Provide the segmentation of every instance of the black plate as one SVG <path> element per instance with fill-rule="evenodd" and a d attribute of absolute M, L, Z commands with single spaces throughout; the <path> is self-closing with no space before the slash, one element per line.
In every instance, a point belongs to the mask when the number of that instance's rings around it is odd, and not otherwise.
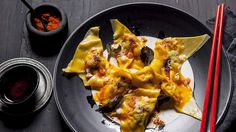
<path fill-rule="evenodd" d="M 86 132 L 110 132 L 115 130 L 108 127 L 102 123 L 103 117 L 101 113 L 95 111 L 97 107 L 95 105 L 92 109 L 87 99 L 91 94 L 90 90 L 86 90 L 81 80 L 77 77 L 67 78 L 63 75 L 62 68 L 65 68 L 72 58 L 75 52 L 77 45 L 83 38 L 88 29 L 93 26 L 100 26 L 100 35 L 104 45 L 112 42 L 112 36 L 113 34 L 109 20 L 116 17 L 130 29 L 134 26 L 138 28 L 141 35 L 152 36 L 157 37 L 159 32 L 162 31 L 168 36 L 191 36 L 204 34 L 206 33 L 211 35 L 211 32 L 204 25 L 194 18 L 186 13 L 177 9 L 164 5 L 152 3 L 136 3 L 132 4 L 128 4 L 114 7 L 106 10 L 90 18 L 75 30 L 68 39 L 61 51 L 56 64 L 54 74 L 54 80 L 55 90 L 54 94 L 58 108 L 62 116 L 71 129 L 75 131 Z M 197 102 L 202 109 L 203 105 L 209 60 L 212 39 L 210 39 L 200 50 L 189 59 L 190 63 L 193 69 L 195 81 L 195 86 L 194 95 Z M 217 119 L 217 125 L 219 125 L 221 120 L 226 112 L 231 96 L 231 74 L 228 61 L 224 51 L 222 52 L 221 78 L 219 92 L 219 101 Z M 200 121 L 184 115 L 178 119 L 169 124 L 167 124 L 164 130 L 169 131 L 180 131 L 184 132 L 195 131 L 199 131 L 200 125 Z"/>

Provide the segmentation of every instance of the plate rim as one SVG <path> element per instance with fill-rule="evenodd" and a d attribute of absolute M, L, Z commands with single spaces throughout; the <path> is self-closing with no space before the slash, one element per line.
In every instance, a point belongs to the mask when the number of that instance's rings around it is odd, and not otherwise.
<path fill-rule="evenodd" d="M 63 52 L 69 41 L 79 29 L 89 21 L 96 17 L 97 16 L 110 10 L 126 6 L 139 5 L 153 5 L 165 7 L 170 8 L 177 11 L 182 13 L 186 15 L 191 18 L 197 23 L 204 27 L 208 30 L 210 34 L 208 35 L 212 36 L 212 33 L 209 27 L 196 18 L 192 15 L 183 10 L 173 6 L 161 3 L 155 2 L 129 2 L 127 3 L 120 4 L 118 5 L 112 6 L 108 8 L 98 12 L 88 18 L 73 30 L 69 36 L 64 43 L 57 57 L 56 62 L 54 66 L 53 77 L 53 95 L 59 112 L 64 121 L 71 130 L 76 132 L 75 128 L 74 128 L 65 115 L 60 104 L 60 102 L 57 95 L 56 84 L 56 78 L 58 66 L 59 62 Z M 232 98 L 233 89 L 232 86 L 232 73 L 231 68 L 228 57 L 226 53 L 226 51 L 222 45 L 222 51 L 226 58 L 227 67 L 229 71 L 229 78 L 230 86 L 229 95 L 226 101 L 227 105 L 226 103 L 225 107 L 224 107 L 222 112 L 217 120 L 216 125 L 216 129 L 219 127 L 226 115 L 228 111 Z"/>

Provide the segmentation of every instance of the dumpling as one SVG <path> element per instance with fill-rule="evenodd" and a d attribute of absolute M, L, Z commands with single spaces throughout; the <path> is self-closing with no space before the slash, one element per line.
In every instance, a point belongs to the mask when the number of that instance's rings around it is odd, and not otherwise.
<path fill-rule="evenodd" d="M 160 93 L 160 89 L 151 89 L 139 88 L 132 91 L 132 92 L 124 96 L 124 98 L 121 103 L 121 104 L 114 112 L 110 113 L 110 116 L 114 117 L 119 119 L 119 121 L 121 128 L 121 132 L 144 132 L 144 131 L 149 120 L 149 118 L 152 114 L 155 108 L 157 101 L 157 99 Z"/>
<path fill-rule="evenodd" d="M 70 62 L 67 67 L 62 70 L 66 73 L 77 73 L 83 81 L 85 86 L 90 86 L 95 89 L 96 88 L 102 87 L 105 83 L 104 76 L 106 73 L 107 66 L 109 65 L 108 61 L 103 57 L 103 47 L 101 39 L 99 37 L 99 27 L 93 27 L 89 29 L 84 38 L 78 45 L 75 53 L 73 58 Z"/>
<path fill-rule="evenodd" d="M 158 78 L 163 77 L 162 80 L 161 88 L 165 95 L 171 97 L 174 102 L 174 106 L 177 111 L 191 116 L 195 118 L 200 119 L 202 114 L 193 97 L 193 93 L 192 90 L 189 85 L 190 79 L 186 78 L 181 74 L 180 69 L 182 65 L 191 55 L 202 47 L 205 42 L 209 39 L 209 35 L 204 35 L 200 36 L 193 37 L 171 38 L 166 38 L 162 40 L 157 41 L 154 54 L 154 58 L 153 64 L 151 64 L 151 66 L 155 74 L 156 78 Z M 154 68 L 160 66 L 162 63 L 163 67 L 164 68 Z M 163 75 L 163 71 L 165 71 L 165 76 L 164 78 Z M 158 62 L 154 63 L 156 60 Z"/>
<path fill-rule="evenodd" d="M 131 74 L 127 71 L 115 66 L 111 65 L 110 64 L 106 77 L 107 80 L 104 86 L 99 89 L 99 91 L 97 91 L 95 95 L 95 92 L 93 96 L 96 103 L 100 106 L 100 110 L 107 111 L 113 110 L 113 109 L 121 100 L 126 93 L 130 90 L 131 86 L 131 82 L 132 78 Z"/>
<path fill-rule="evenodd" d="M 144 45 L 137 37 L 137 36 L 130 31 L 126 26 L 121 23 L 116 19 L 112 19 L 111 22 L 112 28 L 114 33 L 113 35 L 113 39 L 114 43 L 111 46 L 111 50 L 114 51 L 115 51 L 115 57 L 117 60 L 119 67 L 129 69 L 133 68 L 131 67 L 133 66 L 137 68 L 138 67 L 137 64 L 143 66 L 141 67 L 145 66 L 139 61 L 140 55 L 141 50 Z M 136 64 L 131 64 L 134 62 Z"/>
<path fill-rule="evenodd" d="M 91 52 L 93 52 L 93 54 L 102 54 L 103 50 L 102 42 L 100 38 L 99 37 L 99 27 L 93 27 L 89 29 L 85 36 L 83 40 L 79 43 L 73 58 L 65 69 L 63 69 L 64 72 L 69 73 L 85 73 L 86 67 L 86 62 L 87 60 L 92 58 Z M 92 61 L 91 63 L 93 63 Z"/>

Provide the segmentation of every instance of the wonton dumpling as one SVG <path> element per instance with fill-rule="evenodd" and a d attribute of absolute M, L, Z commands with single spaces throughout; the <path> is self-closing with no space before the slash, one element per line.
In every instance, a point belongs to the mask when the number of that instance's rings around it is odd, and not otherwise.
<path fill-rule="evenodd" d="M 140 69 L 139 67 L 142 66 L 143 67 L 144 65 L 139 63 L 142 61 L 138 61 L 140 56 L 141 50 L 144 45 L 137 37 L 137 36 L 130 31 L 126 26 L 121 23 L 116 19 L 112 19 L 111 22 L 112 28 L 114 33 L 113 36 L 114 43 L 111 46 L 112 50 L 116 50 L 116 55 L 115 56 L 117 60 L 119 67 L 129 69 L 133 66 Z M 132 64 L 135 59 L 135 64 Z M 120 49 L 118 52 L 117 49 L 121 48 Z M 140 66 L 138 66 L 139 64 Z"/>
<path fill-rule="evenodd" d="M 187 37 L 166 38 L 162 40 L 158 40 L 156 43 L 154 58 L 154 62 L 155 60 L 161 64 L 155 63 L 151 64 L 151 68 L 152 66 L 156 77 L 158 78 L 163 77 L 161 73 L 163 73 L 163 69 L 166 73 L 165 78 L 162 83 L 161 88 L 162 90 L 166 95 L 171 97 L 174 102 L 174 106 L 177 111 L 191 116 L 200 119 L 202 114 L 193 97 L 193 93 L 192 90 L 189 85 L 189 80 L 185 78 L 184 77 L 180 72 L 180 69 L 182 65 L 191 55 L 202 47 L 205 42 L 209 39 L 209 35 L 204 35 L 200 36 L 192 37 Z M 163 64 L 163 68 L 157 69 L 154 68 L 157 67 L 162 64 Z"/>
<path fill-rule="evenodd" d="M 101 39 L 99 37 L 99 27 L 93 27 L 89 29 L 84 38 L 79 44 L 77 47 L 76 51 L 73 58 L 68 65 L 63 71 L 66 73 L 75 73 L 79 74 L 80 78 L 82 79 L 85 86 L 91 86 L 92 89 L 97 89 L 101 87 L 105 84 L 105 80 L 100 74 L 102 71 L 104 75 L 109 64 L 107 60 L 103 57 L 103 47 Z"/>
<path fill-rule="evenodd" d="M 163 81 L 161 87 L 162 91 L 168 96 L 171 97 L 174 103 L 174 108 L 179 112 L 186 114 L 195 118 L 201 120 L 201 117 L 202 113 L 197 104 L 196 103 L 195 99 L 193 97 L 193 93 L 191 88 L 189 85 L 189 81 L 191 80 L 184 78 L 184 76 L 180 73 L 175 73 L 174 71 L 170 71 L 170 79 L 166 81 Z"/>
<path fill-rule="evenodd" d="M 116 110 L 116 111 L 111 113 L 110 115 L 119 119 L 119 121 L 121 128 L 121 132 L 144 132 L 144 131 L 149 120 L 150 115 L 152 114 L 155 108 L 157 101 L 157 99 L 160 93 L 160 89 L 151 89 L 139 88 L 132 91 L 132 92 L 124 96 L 124 98 L 120 105 Z"/>
<path fill-rule="evenodd" d="M 99 27 L 93 27 L 89 29 L 84 38 L 79 44 L 77 48 L 73 58 L 65 69 L 63 69 L 64 72 L 69 73 L 84 73 L 86 68 L 85 67 L 85 62 L 86 57 L 90 58 L 88 56 L 92 49 L 93 50 L 97 50 L 95 51 L 99 54 L 102 54 L 103 50 L 102 42 L 100 38 L 99 37 Z"/>
<path fill-rule="evenodd" d="M 125 70 L 122 69 L 118 67 L 111 65 L 110 65 L 106 75 L 107 80 L 105 85 L 99 89 L 99 91 L 93 96 L 96 103 L 100 105 L 102 107 L 113 107 L 120 101 L 121 97 L 122 97 L 128 92 L 132 78 L 131 74 Z M 111 106 L 108 106 L 109 105 Z"/>
<path fill-rule="evenodd" d="M 126 26 L 121 23 L 116 19 L 111 19 L 111 21 L 110 19 L 111 23 L 114 34 L 113 33 L 114 44 L 119 44 L 123 42 L 125 38 L 126 35 L 133 35 L 133 34 Z"/>

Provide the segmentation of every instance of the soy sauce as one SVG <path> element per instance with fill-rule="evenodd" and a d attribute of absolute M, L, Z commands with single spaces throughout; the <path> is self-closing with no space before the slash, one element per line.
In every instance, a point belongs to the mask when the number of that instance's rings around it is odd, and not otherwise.
<path fill-rule="evenodd" d="M 27 80 L 23 80 L 23 79 L 21 80 L 17 80 L 11 84 L 9 86 L 6 90 L 5 94 L 6 98 L 8 98 L 13 101 L 24 99 L 27 95 L 28 94 L 29 84 Z"/>
<path fill-rule="evenodd" d="M 22 66 L 18 66 L 11 68 L 4 73 L 3 74 L 0 79 L 0 83 L 1 97 L 5 103 L 18 103 L 22 102 L 31 96 L 37 87 L 38 81 L 38 74 L 35 69 L 29 66 L 25 65 L 20 65 Z"/>

